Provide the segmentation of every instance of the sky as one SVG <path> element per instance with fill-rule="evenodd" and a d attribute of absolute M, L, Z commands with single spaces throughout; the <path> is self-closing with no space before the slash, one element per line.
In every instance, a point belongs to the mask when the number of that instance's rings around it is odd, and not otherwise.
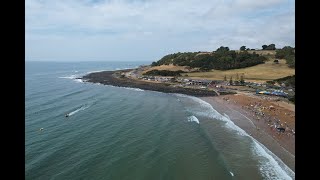
<path fill-rule="evenodd" d="M 295 0 L 175 0 L 25 0 L 25 61 L 32 61 L 156 61 L 165 55 L 177 52 L 213 51 L 222 46 L 226 46 L 233 50 L 237 50 L 244 45 L 248 48 L 261 49 L 263 45 L 275 44 L 278 49 L 284 46 L 295 46 Z"/>

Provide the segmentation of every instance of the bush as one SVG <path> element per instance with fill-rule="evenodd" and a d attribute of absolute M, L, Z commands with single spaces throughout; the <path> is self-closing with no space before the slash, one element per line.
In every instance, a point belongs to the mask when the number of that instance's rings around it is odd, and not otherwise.
<path fill-rule="evenodd" d="M 177 71 L 161 70 L 152 70 L 150 71 L 149 71 L 143 74 L 143 75 L 158 76 L 181 76 L 180 72 L 181 73 L 185 73 L 185 72 L 181 70 Z"/>
<path fill-rule="evenodd" d="M 294 103 L 295 105 L 295 95 L 294 95 L 288 99 L 290 101 Z"/>
<path fill-rule="evenodd" d="M 294 48 L 293 48 L 289 46 L 286 46 L 281 49 L 277 50 L 276 49 L 276 53 L 275 57 L 278 58 L 285 59 L 287 64 L 288 64 L 289 67 L 294 68 L 295 66 L 295 53 Z"/>

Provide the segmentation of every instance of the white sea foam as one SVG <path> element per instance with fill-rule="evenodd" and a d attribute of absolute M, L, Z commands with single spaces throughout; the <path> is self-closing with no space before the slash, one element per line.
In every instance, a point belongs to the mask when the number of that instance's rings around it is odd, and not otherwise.
<path fill-rule="evenodd" d="M 137 91 L 143 91 L 145 90 L 137 88 L 123 87 L 125 89 Z"/>
<path fill-rule="evenodd" d="M 208 103 L 196 97 L 179 94 L 175 94 L 178 96 L 192 99 L 193 100 L 198 103 L 203 111 L 198 113 L 200 115 L 209 117 L 224 121 L 226 127 L 235 130 L 239 135 L 246 136 L 252 139 L 253 143 L 253 149 L 252 147 L 253 153 L 254 153 L 258 156 L 262 156 L 266 158 L 267 162 L 262 163 L 260 166 L 260 170 L 263 175 L 265 178 L 270 179 L 291 179 L 295 177 L 295 173 L 286 165 L 282 162 L 282 160 L 275 155 L 263 145 L 251 136 L 250 136 L 242 129 L 233 123 L 228 116 L 224 116 L 222 115 L 218 112 Z"/>
<path fill-rule="evenodd" d="M 274 154 L 262 144 L 253 138 L 254 143 L 252 147 L 252 148 L 254 152 L 255 153 L 259 156 L 261 156 L 266 157 L 268 161 L 265 163 L 260 165 L 260 170 L 265 177 L 265 178 L 270 179 L 292 179 L 292 177 L 295 177 L 295 173 L 288 167 Z"/>
<path fill-rule="evenodd" d="M 67 114 L 70 116 L 71 116 L 80 111 L 87 109 L 87 108 L 91 106 L 88 105 L 85 105 L 79 108 L 74 111 L 73 111 L 70 113 Z"/>
<path fill-rule="evenodd" d="M 70 79 L 74 79 L 78 77 L 76 74 L 68 76 L 60 77 L 58 78 Z"/>
<path fill-rule="evenodd" d="M 188 118 L 188 122 L 195 122 L 199 124 L 199 120 L 196 118 L 198 117 L 196 117 L 192 115 L 193 116 L 189 116 Z"/>
<path fill-rule="evenodd" d="M 86 73 L 85 74 L 95 73 L 99 72 L 106 71 L 108 70 L 98 70 L 94 71 L 89 71 Z"/>
<path fill-rule="evenodd" d="M 84 81 L 81 79 L 75 79 L 76 83 L 77 82 L 83 83 Z"/>
<path fill-rule="evenodd" d="M 230 171 L 230 173 L 233 177 L 235 175 Z"/>
<path fill-rule="evenodd" d="M 59 77 L 60 78 L 67 79 L 71 79 L 75 81 L 76 82 L 82 83 L 85 82 L 81 79 L 76 79 L 78 78 L 82 75 L 76 74 L 74 74 L 69 76 Z"/>

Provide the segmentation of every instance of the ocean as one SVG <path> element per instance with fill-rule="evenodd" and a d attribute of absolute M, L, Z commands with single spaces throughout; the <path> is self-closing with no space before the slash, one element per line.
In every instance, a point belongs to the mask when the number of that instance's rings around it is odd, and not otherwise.
<path fill-rule="evenodd" d="M 233 124 L 227 116 L 219 113 L 209 104 L 196 97 L 178 94 L 169 94 L 132 88 L 117 87 L 83 82 L 77 78 L 91 72 L 106 70 L 115 70 L 138 67 L 140 65 L 150 64 L 150 62 L 26 62 L 25 90 L 25 179 L 35 180 L 40 179 L 82 179 L 131 180 L 178 180 L 271 179 L 294 179 L 294 173 L 278 160 L 272 153 L 237 126 Z M 64 117 L 68 112 L 70 117 Z"/>

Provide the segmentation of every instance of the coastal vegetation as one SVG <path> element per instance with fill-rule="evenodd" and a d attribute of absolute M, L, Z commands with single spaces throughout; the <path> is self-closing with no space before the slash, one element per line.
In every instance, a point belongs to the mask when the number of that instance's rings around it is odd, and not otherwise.
<path fill-rule="evenodd" d="M 295 66 L 295 49 L 289 46 L 286 46 L 281 49 L 276 50 L 275 58 L 285 59 L 289 67 L 294 68 Z"/>
<path fill-rule="evenodd" d="M 242 75 L 247 81 L 262 82 L 270 81 L 285 77 L 295 75 L 295 48 L 288 46 L 286 46 L 281 49 L 276 49 L 275 44 L 270 44 L 268 45 L 263 45 L 261 50 L 253 50 L 243 45 L 237 50 L 231 50 L 227 47 L 221 46 L 216 51 L 210 52 L 186 52 L 182 53 L 180 52 L 167 55 L 157 61 L 152 63 L 150 68 L 144 71 L 144 73 L 154 70 L 162 70 L 177 71 L 181 70 L 179 74 L 176 71 L 177 75 L 187 76 L 191 78 L 200 78 L 214 80 L 228 80 L 229 82 L 231 76 L 235 77 L 236 74 Z M 149 72 L 154 75 L 159 75 L 159 71 Z M 171 74 L 166 72 L 160 72 L 166 74 Z"/>
<path fill-rule="evenodd" d="M 151 64 L 151 66 L 155 66 L 166 65 L 172 64 L 178 66 L 188 66 L 191 68 L 198 68 L 202 71 L 209 71 L 213 69 L 220 70 L 225 70 L 242 68 L 249 67 L 260 64 L 264 63 L 267 59 L 267 58 L 258 54 L 254 52 L 250 53 L 246 50 L 238 52 L 231 50 L 227 47 L 222 46 L 215 51 L 210 53 L 192 52 L 188 52 L 182 53 L 180 52 L 172 54 L 167 55 L 162 58 L 158 61 Z"/>
<path fill-rule="evenodd" d="M 294 89 L 295 85 L 295 75 L 291 75 L 293 76 L 288 76 L 281 78 L 270 81 L 267 81 L 267 83 L 273 84 L 277 83 L 282 84 L 283 82 L 286 86 L 293 87 Z"/>
<path fill-rule="evenodd" d="M 148 71 L 143 74 L 143 75 L 154 76 L 181 76 L 181 73 L 185 73 L 184 71 L 180 70 L 176 71 L 162 70 L 150 70 L 152 71 Z"/>
<path fill-rule="evenodd" d="M 269 45 L 262 45 L 262 49 L 265 50 L 276 50 L 276 48 L 275 44 L 271 44 Z"/>

